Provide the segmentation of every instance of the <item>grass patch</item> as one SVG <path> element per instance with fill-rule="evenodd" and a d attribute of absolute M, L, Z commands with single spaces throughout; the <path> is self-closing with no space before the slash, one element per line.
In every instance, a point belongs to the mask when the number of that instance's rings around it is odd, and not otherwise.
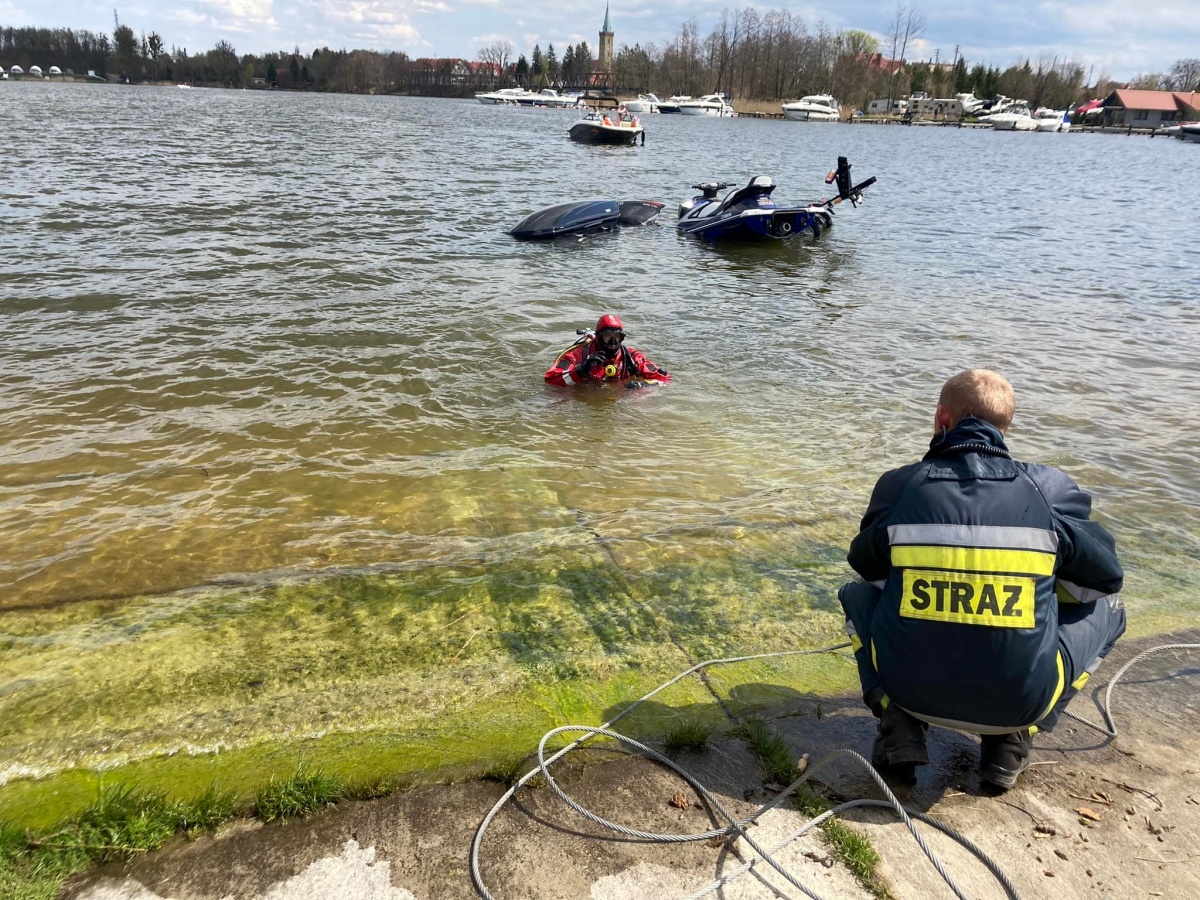
<path fill-rule="evenodd" d="M 128 859 L 138 854 L 159 848 L 178 832 L 190 835 L 213 830 L 237 812 L 238 803 L 232 794 L 213 787 L 195 801 L 169 800 L 164 793 L 138 790 L 123 784 L 104 787 L 95 803 L 73 818 L 40 832 L 0 822 L 0 896 L 10 900 L 54 900 L 69 876 L 96 864 Z"/>
<path fill-rule="evenodd" d="M 708 742 L 712 732 L 712 727 L 696 721 L 686 721 L 674 727 L 665 737 L 663 743 L 664 753 L 673 759 L 686 750 L 696 753 L 702 753 L 707 750 Z"/>
<path fill-rule="evenodd" d="M 795 764 L 790 751 L 785 742 L 761 719 L 756 717 L 748 719 L 728 731 L 729 736 L 746 741 L 764 769 L 765 775 L 771 780 L 785 786 L 791 784 L 796 778 Z"/>
<path fill-rule="evenodd" d="M 892 900 L 892 896 L 886 885 L 878 878 L 876 872 L 879 856 L 866 838 L 833 816 L 824 821 L 820 827 L 824 836 L 836 855 L 855 876 L 859 883 L 880 900 Z M 728 735 L 744 740 L 759 761 L 768 779 L 783 785 L 790 785 L 797 777 L 795 764 L 786 743 L 762 719 L 752 718 L 731 729 Z M 833 807 L 829 801 L 806 786 L 801 784 L 795 795 L 797 803 L 807 816 L 816 817 Z"/>
<path fill-rule="evenodd" d="M 276 780 L 273 776 L 268 783 L 257 791 L 254 798 L 255 815 L 264 822 L 280 821 L 285 822 L 292 818 L 306 816 L 333 804 L 342 799 L 349 799 L 346 784 L 341 780 L 318 769 L 309 769 L 302 763 L 293 775 L 285 779 Z"/>

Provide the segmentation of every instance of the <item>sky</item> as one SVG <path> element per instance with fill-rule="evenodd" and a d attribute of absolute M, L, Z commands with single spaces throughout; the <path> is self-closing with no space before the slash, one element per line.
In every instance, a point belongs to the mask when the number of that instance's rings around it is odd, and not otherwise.
<path fill-rule="evenodd" d="M 458 57 L 477 60 L 480 50 L 501 41 L 510 41 L 515 53 L 529 56 L 536 43 L 544 50 L 552 43 L 560 57 L 564 47 L 586 41 L 595 54 L 606 0 L 134 0 L 0 0 L 0 26 L 34 26 L 113 33 L 115 8 L 121 22 L 139 34 L 157 32 L 166 45 L 202 53 L 225 39 L 241 54 L 299 49 L 307 55 L 315 48 L 403 51 L 413 57 Z M 969 63 L 1003 68 L 1025 61 L 1068 59 L 1086 66 L 1094 81 L 1105 75 L 1121 82 L 1145 73 L 1168 73 L 1178 59 L 1200 57 L 1200 17 L 1196 0 L 1010 0 L 1004 4 L 974 0 L 846 0 L 836 3 L 805 0 L 768 1 L 757 7 L 762 12 L 784 9 L 803 19 L 811 31 L 822 21 L 832 30 L 861 29 L 883 40 L 900 7 L 917 9 L 927 22 L 925 33 L 906 54 L 906 59 L 953 61 L 956 49 Z M 696 18 L 702 38 L 718 27 L 722 12 L 749 8 L 752 3 L 721 0 L 611 0 L 610 20 L 617 47 L 669 43 L 686 21 Z"/>

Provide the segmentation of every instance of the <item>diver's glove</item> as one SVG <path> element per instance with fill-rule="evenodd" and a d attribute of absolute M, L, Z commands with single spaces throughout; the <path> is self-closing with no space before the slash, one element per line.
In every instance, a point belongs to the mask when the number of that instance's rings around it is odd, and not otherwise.
<path fill-rule="evenodd" d="M 592 353 L 583 360 L 575 369 L 573 375 L 577 380 L 584 379 L 591 379 L 592 373 L 598 366 L 602 371 L 605 363 L 603 355 L 596 353 Z"/>

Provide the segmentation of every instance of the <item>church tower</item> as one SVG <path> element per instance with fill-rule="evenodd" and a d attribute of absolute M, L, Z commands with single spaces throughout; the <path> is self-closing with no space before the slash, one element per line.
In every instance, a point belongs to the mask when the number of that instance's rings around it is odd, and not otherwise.
<path fill-rule="evenodd" d="M 599 33 L 599 68 L 605 72 L 612 73 L 614 60 L 614 34 L 610 25 L 608 4 L 606 2 L 606 11 L 603 25 Z"/>

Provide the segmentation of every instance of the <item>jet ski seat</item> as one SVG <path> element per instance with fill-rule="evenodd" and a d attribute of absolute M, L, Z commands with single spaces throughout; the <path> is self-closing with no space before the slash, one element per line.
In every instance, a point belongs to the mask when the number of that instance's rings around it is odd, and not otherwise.
<path fill-rule="evenodd" d="M 747 185 L 729 193 L 719 205 L 719 212 L 728 209 L 754 196 L 760 195 L 769 196 L 776 186 L 769 175 L 754 176 Z"/>

